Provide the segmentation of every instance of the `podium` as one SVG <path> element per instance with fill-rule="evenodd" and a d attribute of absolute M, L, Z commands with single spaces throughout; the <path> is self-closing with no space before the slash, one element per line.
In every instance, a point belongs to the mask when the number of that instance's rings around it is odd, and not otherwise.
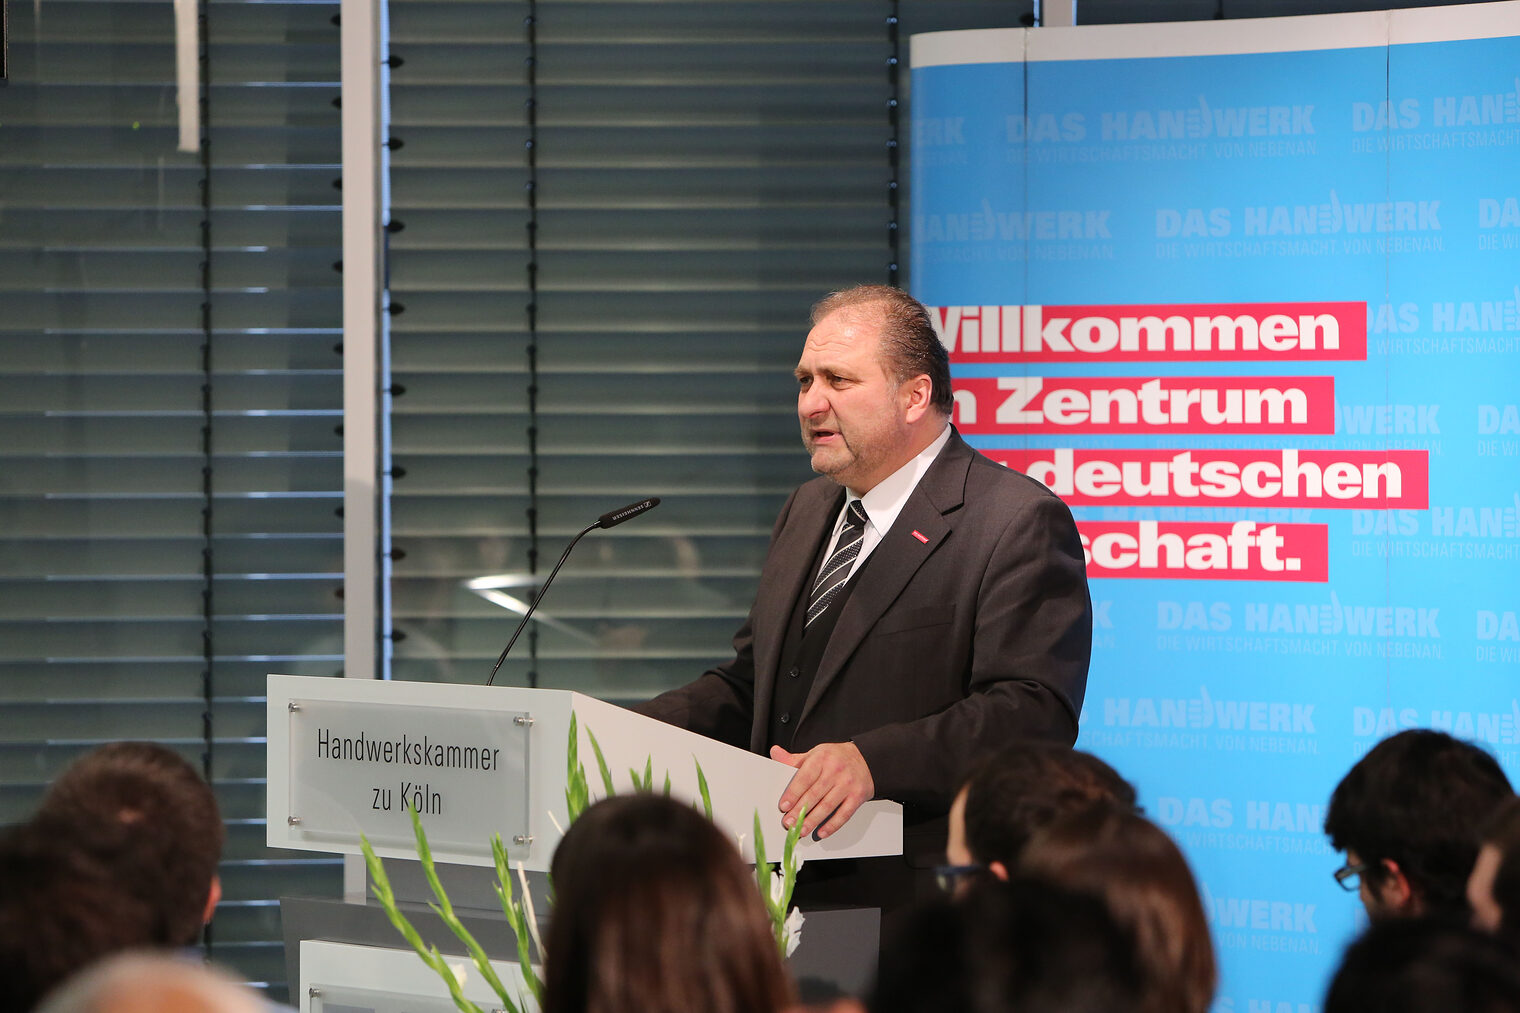
<path fill-rule="evenodd" d="M 573 716 L 577 755 L 593 800 L 606 795 L 592 740 L 599 746 L 618 794 L 632 792 L 648 771 L 652 789 L 700 805 L 698 764 L 706 781 L 715 823 L 734 841 L 747 861 L 754 861 L 754 824 L 758 814 L 768 858 L 779 858 L 786 834 L 776 803 L 794 771 L 783 764 L 572 691 L 271 675 L 267 684 L 267 842 L 269 847 L 359 856 L 362 833 L 382 859 L 416 861 L 409 807 L 417 811 L 455 907 L 492 922 L 490 837 L 500 834 L 512 867 L 542 874 L 570 820 L 565 797 Z M 347 902 L 282 899 L 291 985 L 311 980 L 299 967 L 300 942 L 314 938 L 399 948 L 401 943 L 378 908 L 352 896 Z M 799 840 L 798 855 L 808 861 L 901 854 L 903 812 L 897 802 L 871 801 L 862 806 L 841 831 L 822 841 Z M 868 972 L 877 945 L 847 947 L 869 957 L 826 950 L 824 936 L 860 940 L 860 924 L 825 926 L 851 912 L 823 912 L 810 917 L 794 962 L 833 970 L 849 988 Z M 502 924 L 482 924 L 478 933 L 493 957 L 516 958 Z M 421 876 L 391 872 L 400 897 L 426 912 Z M 451 933 L 427 930 L 427 918 L 415 918 L 426 937 L 444 952 L 461 952 Z M 541 874 L 531 881 L 538 911 L 547 911 Z M 291 996 L 304 1011 L 306 996 Z M 500 938 L 500 952 L 486 940 Z"/>

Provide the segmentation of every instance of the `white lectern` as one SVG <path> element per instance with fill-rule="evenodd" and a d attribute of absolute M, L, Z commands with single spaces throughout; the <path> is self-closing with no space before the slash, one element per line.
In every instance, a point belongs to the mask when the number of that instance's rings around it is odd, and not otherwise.
<path fill-rule="evenodd" d="M 654 791 L 663 791 L 668 774 L 671 796 L 698 804 L 698 763 L 706 780 L 715 820 L 753 862 L 754 816 L 759 815 L 768 857 L 779 858 L 785 835 L 776 803 L 794 771 L 780 763 L 571 691 L 272 675 L 268 676 L 267 841 L 270 847 L 358 855 L 362 832 L 382 858 L 414 860 L 388 870 L 394 887 L 423 935 L 445 953 L 461 952 L 456 941 L 426 910 L 427 891 L 415 869 L 415 844 L 408 807 L 419 813 L 441 875 L 461 916 L 493 957 L 515 959 L 515 942 L 500 917 L 490 885 L 491 837 L 500 834 L 512 863 L 537 874 L 546 871 L 568 820 L 565 796 L 572 713 L 576 721 L 578 758 L 594 800 L 605 794 L 591 739 L 594 734 L 620 795 L 649 769 Z M 325 1011 L 321 994 L 333 1001 L 356 988 L 376 999 L 349 1008 L 389 1009 L 378 996 L 415 997 L 428 980 L 377 907 L 360 903 L 284 897 L 282 907 L 290 981 L 302 988 L 292 999 L 304 1013 Z M 817 978 L 849 992 L 863 987 L 874 963 L 878 922 L 876 909 L 809 912 L 802 946 L 790 962 L 800 981 Z M 823 841 L 799 841 L 799 854 L 807 861 L 901 854 L 902 810 L 896 802 L 875 801 L 862 806 L 842 831 Z M 316 978 L 304 973 L 300 953 L 337 954 Z M 355 952 L 364 967 L 395 969 L 397 979 L 350 967 Z M 544 876 L 529 877 L 544 913 Z M 340 945 L 314 948 L 302 942 L 321 938 Z"/>

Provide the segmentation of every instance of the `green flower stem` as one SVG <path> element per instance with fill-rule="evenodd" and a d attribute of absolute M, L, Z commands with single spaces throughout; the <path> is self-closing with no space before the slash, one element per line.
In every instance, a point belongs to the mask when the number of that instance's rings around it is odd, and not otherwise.
<path fill-rule="evenodd" d="M 418 854 L 425 876 L 438 903 L 429 905 L 466 948 L 484 979 L 513 1013 L 518 1013 L 516 1006 L 512 1004 L 505 987 L 491 965 L 489 958 L 483 949 L 457 916 L 437 874 L 435 865 L 419 815 L 414 808 L 407 806 L 414 830 Z"/>
<path fill-rule="evenodd" d="M 513 898 L 511 883 L 511 873 L 502 839 L 499 834 L 492 837 L 492 849 L 497 881 L 493 887 L 501 904 L 504 917 L 513 930 L 517 945 L 519 966 L 530 990 L 541 1005 L 543 987 L 542 982 L 532 965 L 532 947 L 530 939 L 529 914 L 524 905 Z"/>
<path fill-rule="evenodd" d="M 483 1013 L 480 1007 L 464 997 L 457 979 L 436 947 L 426 944 L 418 931 L 400 910 L 396 903 L 394 893 L 380 860 L 365 836 L 360 834 L 361 847 L 372 882 L 372 890 L 391 923 L 422 959 L 444 982 L 456 1007 L 464 1013 Z M 509 1013 L 520 1013 L 517 1007 L 508 1001 Z"/>

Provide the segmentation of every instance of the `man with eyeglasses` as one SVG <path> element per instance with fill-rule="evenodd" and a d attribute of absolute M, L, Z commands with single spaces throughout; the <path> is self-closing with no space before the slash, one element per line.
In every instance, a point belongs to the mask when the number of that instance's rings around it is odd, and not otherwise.
<path fill-rule="evenodd" d="M 976 879 L 987 877 L 1008 881 L 1029 838 L 1064 814 L 1102 802 L 1130 811 L 1137 811 L 1135 789 L 1107 763 L 1089 753 L 1045 741 L 1025 741 L 1004 749 L 979 765 L 954 798 L 949 815 L 945 865 L 936 868 L 936 881 L 943 891 L 959 895 Z"/>
<path fill-rule="evenodd" d="M 1479 747 L 1435 730 L 1412 728 L 1380 742 L 1349 771 L 1331 795 L 1324 828 L 1334 848 L 1346 852 L 1346 863 L 1332 874 L 1343 890 L 1358 892 L 1371 920 L 1403 916 L 1443 913 L 1466 918 L 1466 883 L 1479 851 L 1481 830 L 1498 805 L 1513 795 L 1510 783 L 1494 758 Z"/>

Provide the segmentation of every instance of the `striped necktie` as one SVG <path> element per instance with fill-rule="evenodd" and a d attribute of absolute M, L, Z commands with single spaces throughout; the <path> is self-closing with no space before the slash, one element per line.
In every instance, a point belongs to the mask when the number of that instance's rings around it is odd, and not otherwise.
<path fill-rule="evenodd" d="M 812 590 L 806 617 L 805 626 L 810 624 L 823 613 L 842 592 L 850 574 L 852 564 L 859 555 L 863 542 L 866 517 L 859 499 L 850 501 L 847 511 L 846 522 L 840 534 L 837 545 L 821 571 Z"/>

